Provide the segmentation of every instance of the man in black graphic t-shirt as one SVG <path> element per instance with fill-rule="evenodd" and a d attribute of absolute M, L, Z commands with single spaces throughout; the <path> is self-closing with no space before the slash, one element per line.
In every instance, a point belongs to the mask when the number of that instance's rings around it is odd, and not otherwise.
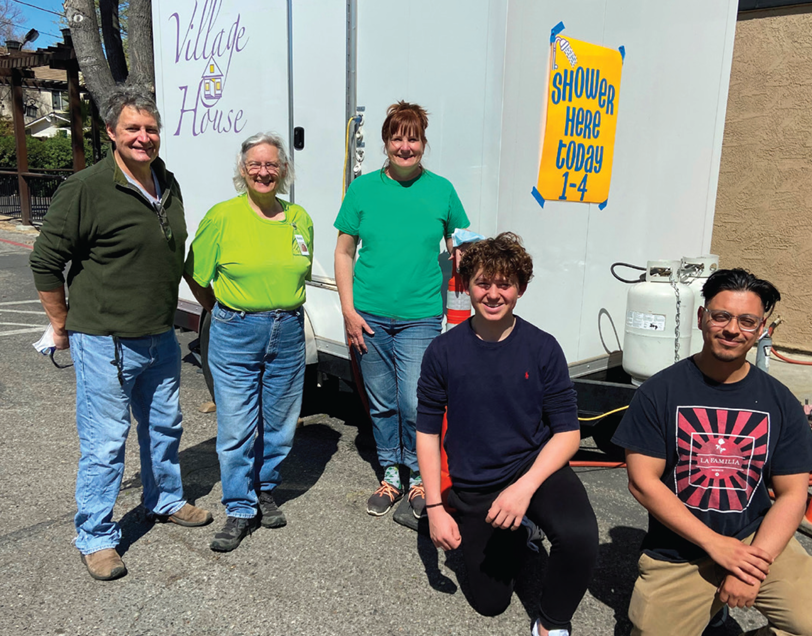
<path fill-rule="evenodd" d="M 649 512 L 649 526 L 639 564 L 640 570 L 629 612 L 636 635 L 701 634 L 712 616 L 725 604 L 731 607 L 756 607 L 769 619 L 769 625 L 759 634 L 812 635 L 812 560 L 793 537 L 805 510 L 809 472 L 812 468 L 812 433 L 797 399 L 778 381 L 747 363 L 746 354 L 762 333 L 767 315 L 781 297 L 773 285 L 741 269 L 717 271 L 702 288 L 706 304 L 697 312 L 705 343 L 702 352 L 657 374 L 641 386 L 612 441 L 626 449 L 630 491 Z M 768 488 L 774 489 L 776 501 L 771 504 Z"/>

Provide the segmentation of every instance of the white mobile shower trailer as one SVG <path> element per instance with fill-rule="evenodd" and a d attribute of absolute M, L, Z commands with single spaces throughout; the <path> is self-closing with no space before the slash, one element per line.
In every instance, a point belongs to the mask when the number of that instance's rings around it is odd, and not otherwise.
<path fill-rule="evenodd" d="M 535 277 L 519 305 L 519 314 L 558 337 L 575 376 L 607 366 L 610 353 L 622 348 L 627 287 L 610 277 L 609 264 L 695 256 L 709 252 L 737 13 L 738 0 L 409 0 L 152 0 L 157 98 L 163 120 L 162 155 L 182 186 L 190 237 L 211 205 L 234 196 L 232 177 L 240 141 L 259 131 L 276 131 L 290 142 L 296 173 L 295 189 L 289 197 L 308 211 L 315 222 L 313 281 L 307 291 L 308 361 L 337 374 L 348 356 L 333 268 L 334 220 L 340 205 L 344 173 L 378 171 L 385 159 L 380 131 L 387 106 L 400 99 L 419 103 L 430 112 L 425 166 L 453 182 L 471 221 L 471 229 L 489 237 L 507 229 L 521 235 L 535 262 Z M 547 201 L 542 209 L 530 192 L 537 181 L 551 29 L 561 21 L 566 25 L 562 35 L 612 48 L 625 47 L 611 188 L 607 205 Z M 201 312 L 184 284 L 181 305 L 195 316 Z M 349 122 L 363 107 L 363 124 L 349 124 L 349 147 L 344 147 Z"/>

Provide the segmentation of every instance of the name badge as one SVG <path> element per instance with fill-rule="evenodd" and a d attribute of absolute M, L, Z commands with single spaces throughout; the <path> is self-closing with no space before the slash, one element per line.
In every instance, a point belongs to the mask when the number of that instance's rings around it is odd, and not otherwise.
<path fill-rule="evenodd" d="M 301 254 L 305 256 L 309 256 L 310 255 L 307 244 L 305 240 L 301 234 L 294 234 L 295 238 L 298 244 Z"/>

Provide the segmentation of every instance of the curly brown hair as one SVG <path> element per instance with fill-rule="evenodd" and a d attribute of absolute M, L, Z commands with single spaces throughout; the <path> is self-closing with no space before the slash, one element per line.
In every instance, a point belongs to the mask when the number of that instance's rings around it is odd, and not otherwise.
<path fill-rule="evenodd" d="M 515 277 L 520 288 L 525 288 L 533 276 L 533 265 L 532 258 L 525 249 L 519 236 L 511 232 L 504 232 L 493 238 L 489 238 L 476 243 L 466 251 L 461 261 L 459 269 L 463 281 L 467 287 L 473 277 L 481 270 L 484 275 L 489 278 L 499 275 L 511 280 Z"/>

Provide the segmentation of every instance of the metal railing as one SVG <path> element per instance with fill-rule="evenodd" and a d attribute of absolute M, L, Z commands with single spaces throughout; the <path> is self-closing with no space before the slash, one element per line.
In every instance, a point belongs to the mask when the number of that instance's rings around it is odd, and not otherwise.
<path fill-rule="evenodd" d="M 32 224 L 41 224 L 47 211 L 54 193 L 59 185 L 74 172 L 69 169 L 22 173 L 28 185 L 31 215 L 30 220 Z M 0 215 L 8 216 L 13 218 L 22 219 L 22 210 L 17 173 L 4 170 L 0 170 Z"/>

